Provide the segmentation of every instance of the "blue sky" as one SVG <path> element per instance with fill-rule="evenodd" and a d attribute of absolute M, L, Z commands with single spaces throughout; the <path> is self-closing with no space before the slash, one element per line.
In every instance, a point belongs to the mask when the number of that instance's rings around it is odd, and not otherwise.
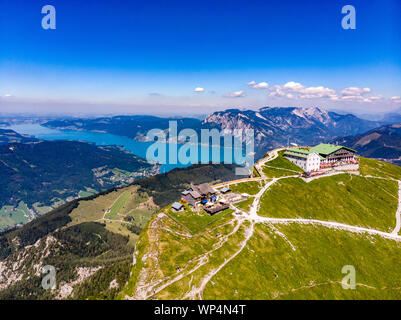
<path fill-rule="evenodd" d="M 51 112 L 199 114 L 230 107 L 256 108 L 264 105 L 279 106 L 319 106 L 324 108 L 363 113 L 390 111 L 401 108 L 401 2 L 396 0 L 344 1 L 337 0 L 305 1 L 208 0 L 162 1 L 110 0 L 106 1 L 0 0 L 0 112 Z M 341 7 L 350 3 L 356 8 L 356 30 L 344 30 L 341 26 Z M 42 6 L 50 4 L 56 8 L 56 30 L 45 30 L 41 28 Z"/>

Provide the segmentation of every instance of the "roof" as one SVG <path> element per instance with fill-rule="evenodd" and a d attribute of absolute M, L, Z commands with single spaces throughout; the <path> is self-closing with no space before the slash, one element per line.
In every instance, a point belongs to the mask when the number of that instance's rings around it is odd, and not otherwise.
<path fill-rule="evenodd" d="M 323 159 L 322 155 L 327 156 L 341 149 L 345 149 L 351 152 L 356 153 L 356 151 L 350 148 L 343 146 L 339 145 L 327 144 L 322 143 L 309 149 L 303 148 L 289 148 L 285 151 L 284 156 L 295 156 L 297 157 L 306 159 L 308 155 L 312 153 L 316 153 L 320 155 L 322 160 Z"/>
<path fill-rule="evenodd" d="M 225 210 L 229 208 L 229 205 L 216 204 L 211 207 L 207 208 L 206 206 L 204 209 L 205 211 L 210 214 L 214 214 L 223 210 Z"/>
<path fill-rule="evenodd" d="M 210 184 L 205 183 L 194 187 L 199 193 L 201 195 L 214 194 L 217 192 L 208 185 Z"/>
<path fill-rule="evenodd" d="M 189 194 L 195 199 L 197 199 L 201 197 L 201 194 L 199 192 L 195 191 L 190 191 Z"/>
<path fill-rule="evenodd" d="M 189 204 L 194 205 L 195 205 L 196 201 L 196 199 L 195 199 L 189 194 L 186 195 L 181 198 L 189 203 Z"/>
<path fill-rule="evenodd" d="M 225 193 L 231 190 L 231 189 L 227 187 L 223 187 L 220 191 L 224 193 Z"/>
<path fill-rule="evenodd" d="M 302 148 L 295 147 L 293 148 L 289 148 L 285 151 L 291 152 L 300 153 L 308 155 L 310 153 L 310 149 Z"/>
<path fill-rule="evenodd" d="M 171 207 L 176 210 L 180 210 L 183 206 L 181 203 L 175 202 L 174 202 Z"/>
<path fill-rule="evenodd" d="M 340 145 L 326 144 L 322 143 L 312 148 L 309 151 L 318 153 L 322 155 L 326 155 L 326 156 L 335 152 L 341 149 L 345 149 L 354 153 L 356 153 L 356 151 L 347 147 L 345 147 Z"/>
<path fill-rule="evenodd" d="M 185 191 L 181 192 L 182 195 L 186 195 L 190 192 L 187 190 L 183 190 Z"/>
<path fill-rule="evenodd" d="M 292 147 L 294 148 L 289 148 L 285 150 L 284 156 L 295 156 L 297 157 L 306 159 L 309 154 L 310 154 L 310 150 L 305 148 L 304 148 Z"/>
<path fill-rule="evenodd" d="M 297 153 L 289 151 L 286 151 L 284 154 L 284 156 L 295 156 L 297 157 L 306 159 L 308 155 L 306 154 Z"/>
<path fill-rule="evenodd" d="M 317 153 L 321 159 L 325 159 L 321 156 L 320 157 L 319 153 L 311 149 L 301 148 L 290 148 L 285 151 L 284 156 L 293 156 L 305 159 L 307 159 L 308 156 L 313 153 Z"/>

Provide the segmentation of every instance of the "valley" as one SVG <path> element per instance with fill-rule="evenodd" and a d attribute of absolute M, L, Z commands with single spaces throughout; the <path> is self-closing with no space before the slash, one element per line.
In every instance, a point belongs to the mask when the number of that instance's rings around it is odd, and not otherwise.
<path fill-rule="evenodd" d="M 33 142 L 27 143 L 11 143 L 0 145 L 0 232 L 25 224 L 39 216 L 52 210 L 69 201 L 90 196 L 107 189 L 130 184 L 136 180 L 157 173 L 158 165 L 151 165 L 145 160 L 130 154 L 118 147 L 110 146 L 98 147 L 92 144 L 69 141 L 37 141 Z"/>

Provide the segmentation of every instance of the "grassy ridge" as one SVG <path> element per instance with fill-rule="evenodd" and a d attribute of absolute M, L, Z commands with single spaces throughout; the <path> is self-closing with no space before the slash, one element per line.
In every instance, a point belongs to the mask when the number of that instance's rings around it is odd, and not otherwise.
<path fill-rule="evenodd" d="M 360 157 L 360 170 L 362 175 L 371 175 L 376 177 L 380 177 L 394 179 L 401 179 L 401 167 L 397 166 L 384 162 L 366 158 Z"/>
<path fill-rule="evenodd" d="M 260 190 L 262 186 L 262 181 L 251 181 L 247 182 L 243 182 L 236 184 L 232 184 L 230 185 L 230 189 L 235 193 L 246 193 L 250 195 L 254 195 L 258 193 Z"/>
<path fill-rule="evenodd" d="M 232 224 L 224 224 L 226 218 L 205 226 L 205 221 L 195 213 L 185 212 L 173 213 L 174 220 L 165 217 L 139 238 L 137 263 L 132 270 L 132 277 L 122 293 L 132 295 L 140 278 L 142 286 L 148 281 L 167 277 L 171 278 L 178 274 L 177 267 L 185 270 L 183 276 L 153 296 L 158 299 L 181 299 L 194 287 L 198 287 L 209 273 L 226 264 L 208 283 L 203 293 L 203 299 L 398 299 L 401 293 L 400 263 L 401 243 L 379 237 L 316 226 L 297 224 L 256 224 L 254 233 L 241 252 L 230 260 L 240 249 L 246 234 L 250 233 L 249 222 L 245 221 L 235 233 L 231 234 L 238 221 L 232 220 Z M 294 218 L 298 217 L 334 221 L 386 231 L 393 231 L 398 200 L 398 184 L 393 179 L 401 177 L 397 167 L 375 161 L 361 160 L 361 174 L 387 178 L 380 179 L 348 174 L 340 174 L 314 180 L 308 183 L 299 178 L 290 178 L 277 181 L 262 197 L 259 214 L 272 217 Z M 340 284 L 344 276 L 341 269 L 346 265 L 352 265 L 356 268 L 357 290 L 344 290 Z M 263 186 L 253 182 L 234 185 L 233 192 L 255 194 Z M 285 159 L 277 158 L 273 163 L 277 172 L 293 175 L 292 166 Z M 185 272 L 196 266 L 196 258 L 210 251 L 207 262 L 190 273 Z M 254 197 L 235 205 L 247 211 Z M 215 247 L 223 235 L 229 235 L 221 247 Z M 192 234 L 189 238 L 181 235 L 189 230 Z"/>
<path fill-rule="evenodd" d="M 168 215 L 181 224 L 189 231 L 193 234 L 200 232 L 206 228 L 218 222 L 226 221 L 232 217 L 233 209 L 227 209 L 217 214 L 213 215 L 207 214 L 202 208 L 199 212 L 195 212 L 186 206 L 185 207 L 185 211 L 175 212 L 171 210 L 168 210 Z"/>
<path fill-rule="evenodd" d="M 398 184 L 394 181 L 368 178 L 346 174 L 321 178 L 307 183 L 298 178 L 291 178 L 278 181 L 262 196 L 261 201 L 259 215 L 264 216 L 283 218 L 308 218 L 345 223 L 351 225 L 374 228 L 383 231 L 391 231 L 395 226 L 395 214 L 398 202 Z"/>
<path fill-rule="evenodd" d="M 283 157 L 284 151 L 279 151 L 279 156 L 271 161 L 267 162 L 263 168 L 263 171 L 266 176 L 272 178 L 286 176 L 296 175 L 300 172 L 303 172 L 303 170 L 287 159 Z"/>
<path fill-rule="evenodd" d="M 288 225 L 274 226 L 281 232 L 286 235 L 288 242 L 267 225 L 257 225 L 255 234 L 248 243 L 247 247 L 233 260 L 220 271 L 206 287 L 204 294 L 204 299 L 373 299 L 399 299 L 401 292 L 400 264 L 401 260 L 401 243 L 370 236 L 350 233 L 343 231 L 330 230 L 320 227 L 292 224 Z M 344 265 L 353 265 L 356 270 L 356 280 L 358 284 L 356 290 L 344 290 L 340 284 L 344 276 L 341 271 Z M 294 251 L 288 241 L 295 247 Z"/>
<path fill-rule="evenodd" d="M 126 204 L 130 197 L 130 193 L 128 192 L 123 192 L 120 196 L 115 202 L 110 209 L 110 212 L 105 215 L 105 218 L 110 219 L 118 219 L 118 215 L 119 215 Z"/>
<path fill-rule="evenodd" d="M 284 152 L 279 152 L 279 156 L 273 160 L 266 163 L 263 167 L 263 172 L 267 177 L 272 178 L 297 175 L 299 172 L 303 172 L 303 170 L 302 169 L 291 162 L 289 160 L 282 157 L 283 153 Z"/>

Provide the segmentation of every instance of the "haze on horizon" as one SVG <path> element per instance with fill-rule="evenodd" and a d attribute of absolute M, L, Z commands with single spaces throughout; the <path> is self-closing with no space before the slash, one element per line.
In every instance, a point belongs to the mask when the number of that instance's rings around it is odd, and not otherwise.
<path fill-rule="evenodd" d="M 239 1 L 184 1 L 179 0 L 146 2 L 142 1 L 68 1 L 52 0 L 51 4 L 56 8 L 56 30 L 44 30 L 41 26 L 43 1 L 1 0 L 0 7 L 0 114 L 15 113 L 38 114 L 144 114 L 185 116 L 200 115 L 229 108 L 256 109 L 264 106 L 305 107 L 315 106 L 323 109 L 364 114 L 371 114 L 398 111 L 401 107 L 401 3 L 396 0 L 389 0 L 385 2 L 353 0 L 351 4 L 356 8 L 356 30 L 343 30 L 341 9 L 348 1 L 263 1 L 259 0 Z"/>

